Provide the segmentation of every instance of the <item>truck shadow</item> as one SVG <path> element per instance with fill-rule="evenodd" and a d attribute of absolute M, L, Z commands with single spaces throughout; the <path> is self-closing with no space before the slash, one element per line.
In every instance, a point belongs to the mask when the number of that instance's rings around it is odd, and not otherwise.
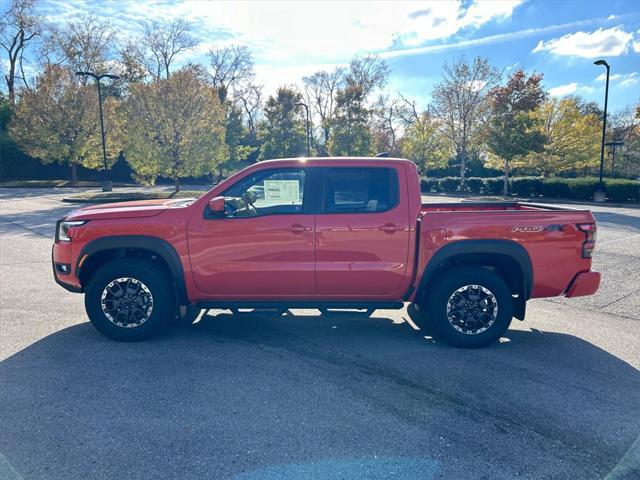
<path fill-rule="evenodd" d="M 478 466 L 472 445 L 481 445 L 485 455 L 518 456 L 523 449 L 545 460 L 537 473 L 554 468 L 554 454 L 575 471 L 608 472 L 636 439 L 638 424 L 632 414 L 640 403 L 640 380 L 637 369 L 597 347 L 574 336 L 549 332 L 510 330 L 507 341 L 482 350 L 459 350 L 440 345 L 404 323 L 395 323 L 387 317 L 327 319 L 316 315 L 258 319 L 219 314 L 145 343 L 116 343 L 98 335 L 88 323 L 73 326 L 46 337 L 0 363 L 0 450 L 17 474 L 30 478 L 85 478 L 94 473 L 112 478 L 231 478 L 264 468 L 334 458 L 372 459 L 379 452 L 390 458 L 406 458 L 409 451 L 423 475 L 404 478 L 426 478 L 425 461 L 439 478 L 460 478 L 465 468 L 476 468 L 479 477 L 492 473 L 492 462 Z M 446 438 L 459 453 L 453 462 L 442 461 L 440 438 Z M 499 467 L 512 473 L 511 463 Z"/>

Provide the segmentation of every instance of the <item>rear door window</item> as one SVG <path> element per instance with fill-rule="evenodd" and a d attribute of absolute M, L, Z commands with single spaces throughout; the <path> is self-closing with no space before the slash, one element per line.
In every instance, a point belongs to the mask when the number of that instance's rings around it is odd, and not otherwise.
<path fill-rule="evenodd" d="M 398 202 L 398 180 L 395 169 L 381 167 L 361 168 L 330 168 L 327 173 L 325 184 L 325 200 L 324 209 L 325 213 L 368 213 L 383 212 L 394 208 Z"/>

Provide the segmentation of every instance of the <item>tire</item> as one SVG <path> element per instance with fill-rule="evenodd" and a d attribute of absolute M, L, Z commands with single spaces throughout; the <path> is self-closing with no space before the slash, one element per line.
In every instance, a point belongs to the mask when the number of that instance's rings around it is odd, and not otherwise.
<path fill-rule="evenodd" d="M 98 331 L 109 338 L 120 341 L 137 341 L 146 339 L 160 332 L 175 315 L 175 294 L 168 274 L 159 266 L 148 260 L 127 258 L 113 261 L 103 266 L 94 274 L 87 287 L 85 297 L 85 308 L 91 322 Z M 131 295 L 125 295 L 125 291 Z"/>
<path fill-rule="evenodd" d="M 427 330 L 431 330 L 438 337 L 450 345 L 465 348 L 478 348 L 490 345 L 499 339 L 508 329 L 513 316 L 513 298 L 510 290 L 502 278 L 492 271 L 481 267 L 462 267 L 447 270 L 427 293 L 424 303 L 420 307 L 420 313 L 417 317 L 421 323 L 426 322 Z"/>

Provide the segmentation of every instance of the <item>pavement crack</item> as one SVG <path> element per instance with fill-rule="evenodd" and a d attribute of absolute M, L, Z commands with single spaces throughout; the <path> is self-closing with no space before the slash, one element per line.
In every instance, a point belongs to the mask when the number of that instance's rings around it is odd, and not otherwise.
<path fill-rule="evenodd" d="M 640 293 L 640 290 L 636 290 L 615 300 L 608 303 L 602 306 L 601 308 L 606 308 L 620 301 L 630 297 L 631 296 Z"/>

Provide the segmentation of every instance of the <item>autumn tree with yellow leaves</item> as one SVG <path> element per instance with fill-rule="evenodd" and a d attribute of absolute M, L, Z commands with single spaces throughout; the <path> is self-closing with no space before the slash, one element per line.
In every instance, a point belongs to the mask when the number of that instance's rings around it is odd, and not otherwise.
<path fill-rule="evenodd" d="M 97 99 L 94 85 L 84 85 L 69 71 L 56 65 L 47 65 L 42 73 L 36 79 L 35 88 L 20 92 L 9 128 L 10 133 L 18 146 L 25 152 L 44 163 L 56 162 L 69 165 L 71 172 L 71 182 L 76 183 L 78 165 L 93 169 L 103 168 Z M 107 127 L 112 122 L 114 110 L 114 99 L 109 98 L 104 101 L 103 110 Z M 117 146 L 111 141 L 106 144 L 112 148 L 107 153 L 108 163 L 113 164 L 117 156 Z"/>
<path fill-rule="evenodd" d="M 595 170 L 599 163 L 600 130 L 602 125 L 596 115 L 581 113 L 577 99 L 571 98 L 560 99 L 552 98 L 540 106 L 533 114 L 546 140 L 542 151 L 515 158 L 513 162 L 513 167 L 521 167 L 536 171 L 546 178 L 552 174 L 570 171 L 584 171 Z"/>
<path fill-rule="evenodd" d="M 205 176 L 215 171 L 215 167 L 227 157 L 227 149 L 225 142 L 225 118 L 223 109 L 215 89 L 207 85 L 202 71 L 192 66 L 187 66 L 156 82 L 133 84 L 119 112 L 122 121 L 119 130 L 128 161 L 134 170 L 138 180 L 144 183 L 154 183 L 158 175 L 174 180 L 176 191 L 180 191 L 180 178 Z"/>

